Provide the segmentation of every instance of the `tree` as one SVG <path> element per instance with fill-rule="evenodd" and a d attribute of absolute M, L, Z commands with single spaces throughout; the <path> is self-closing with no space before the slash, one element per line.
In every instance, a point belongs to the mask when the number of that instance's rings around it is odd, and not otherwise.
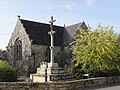
<path fill-rule="evenodd" d="M 6 50 L 1 50 L 0 48 L 0 60 L 8 60 L 8 55 Z"/>
<path fill-rule="evenodd" d="M 92 31 L 89 27 L 87 31 L 86 31 L 81 28 L 79 29 L 79 33 L 77 33 L 73 38 L 73 42 L 69 45 L 71 45 L 72 57 L 72 61 L 74 65 L 74 68 L 79 67 L 77 66 L 82 67 L 78 69 L 84 71 L 84 73 L 92 73 L 92 75 L 97 76 L 102 76 L 99 74 L 103 73 L 107 73 L 111 71 L 117 71 L 117 73 L 120 69 L 120 43 L 117 42 L 120 40 L 120 38 L 118 41 L 118 36 L 117 34 L 113 32 L 113 27 L 103 27 L 100 25 L 98 25 L 97 29 L 93 30 Z"/>
<path fill-rule="evenodd" d="M 13 67 L 9 65 L 7 61 L 4 61 L 0 60 L 0 82 L 10 82 L 17 81 L 17 75 L 16 71 Z"/>

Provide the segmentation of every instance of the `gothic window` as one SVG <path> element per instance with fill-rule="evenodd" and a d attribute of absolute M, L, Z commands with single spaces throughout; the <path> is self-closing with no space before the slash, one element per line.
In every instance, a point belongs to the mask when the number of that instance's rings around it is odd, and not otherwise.
<path fill-rule="evenodd" d="M 22 41 L 18 39 L 15 41 L 14 48 L 14 59 L 17 60 L 22 60 Z"/>

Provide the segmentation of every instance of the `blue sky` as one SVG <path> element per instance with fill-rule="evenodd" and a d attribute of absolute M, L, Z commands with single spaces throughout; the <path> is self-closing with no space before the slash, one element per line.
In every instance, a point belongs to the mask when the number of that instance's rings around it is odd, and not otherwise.
<path fill-rule="evenodd" d="M 32 20 L 40 22 L 48 23 L 49 19 L 50 21 L 50 16 L 52 16 L 53 15 L 56 20 L 57 20 L 55 24 L 63 26 L 65 23 L 66 27 L 68 25 L 74 24 L 79 22 L 84 21 L 88 24 L 93 28 L 97 27 L 98 24 L 101 23 L 103 27 L 109 25 L 114 27 L 114 31 L 117 33 L 120 33 L 120 0 L 0 0 L 0 49 L 5 49 L 5 48 L 14 29 L 17 19 L 17 15 L 19 15 L 24 19 Z"/>

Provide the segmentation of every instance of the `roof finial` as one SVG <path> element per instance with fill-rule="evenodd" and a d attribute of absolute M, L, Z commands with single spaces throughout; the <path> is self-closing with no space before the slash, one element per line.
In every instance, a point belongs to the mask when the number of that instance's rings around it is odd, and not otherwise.
<path fill-rule="evenodd" d="M 18 19 L 20 19 L 20 17 L 22 16 L 18 15 Z"/>

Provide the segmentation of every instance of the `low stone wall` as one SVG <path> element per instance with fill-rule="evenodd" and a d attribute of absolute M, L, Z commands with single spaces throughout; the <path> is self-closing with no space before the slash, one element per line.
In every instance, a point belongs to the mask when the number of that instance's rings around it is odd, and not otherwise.
<path fill-rule="evenodd" d="M 40 83 L 26 82 L 0 82 L 0 90 L 80 90 L 80 88 L 87 87 L 103 86 L 107 85 L 112 84 L 120 83 L 120 76 L 116 77 L 104 77 L 96 78 L 84 79 L 71 81 L 57 82 Z"/>

